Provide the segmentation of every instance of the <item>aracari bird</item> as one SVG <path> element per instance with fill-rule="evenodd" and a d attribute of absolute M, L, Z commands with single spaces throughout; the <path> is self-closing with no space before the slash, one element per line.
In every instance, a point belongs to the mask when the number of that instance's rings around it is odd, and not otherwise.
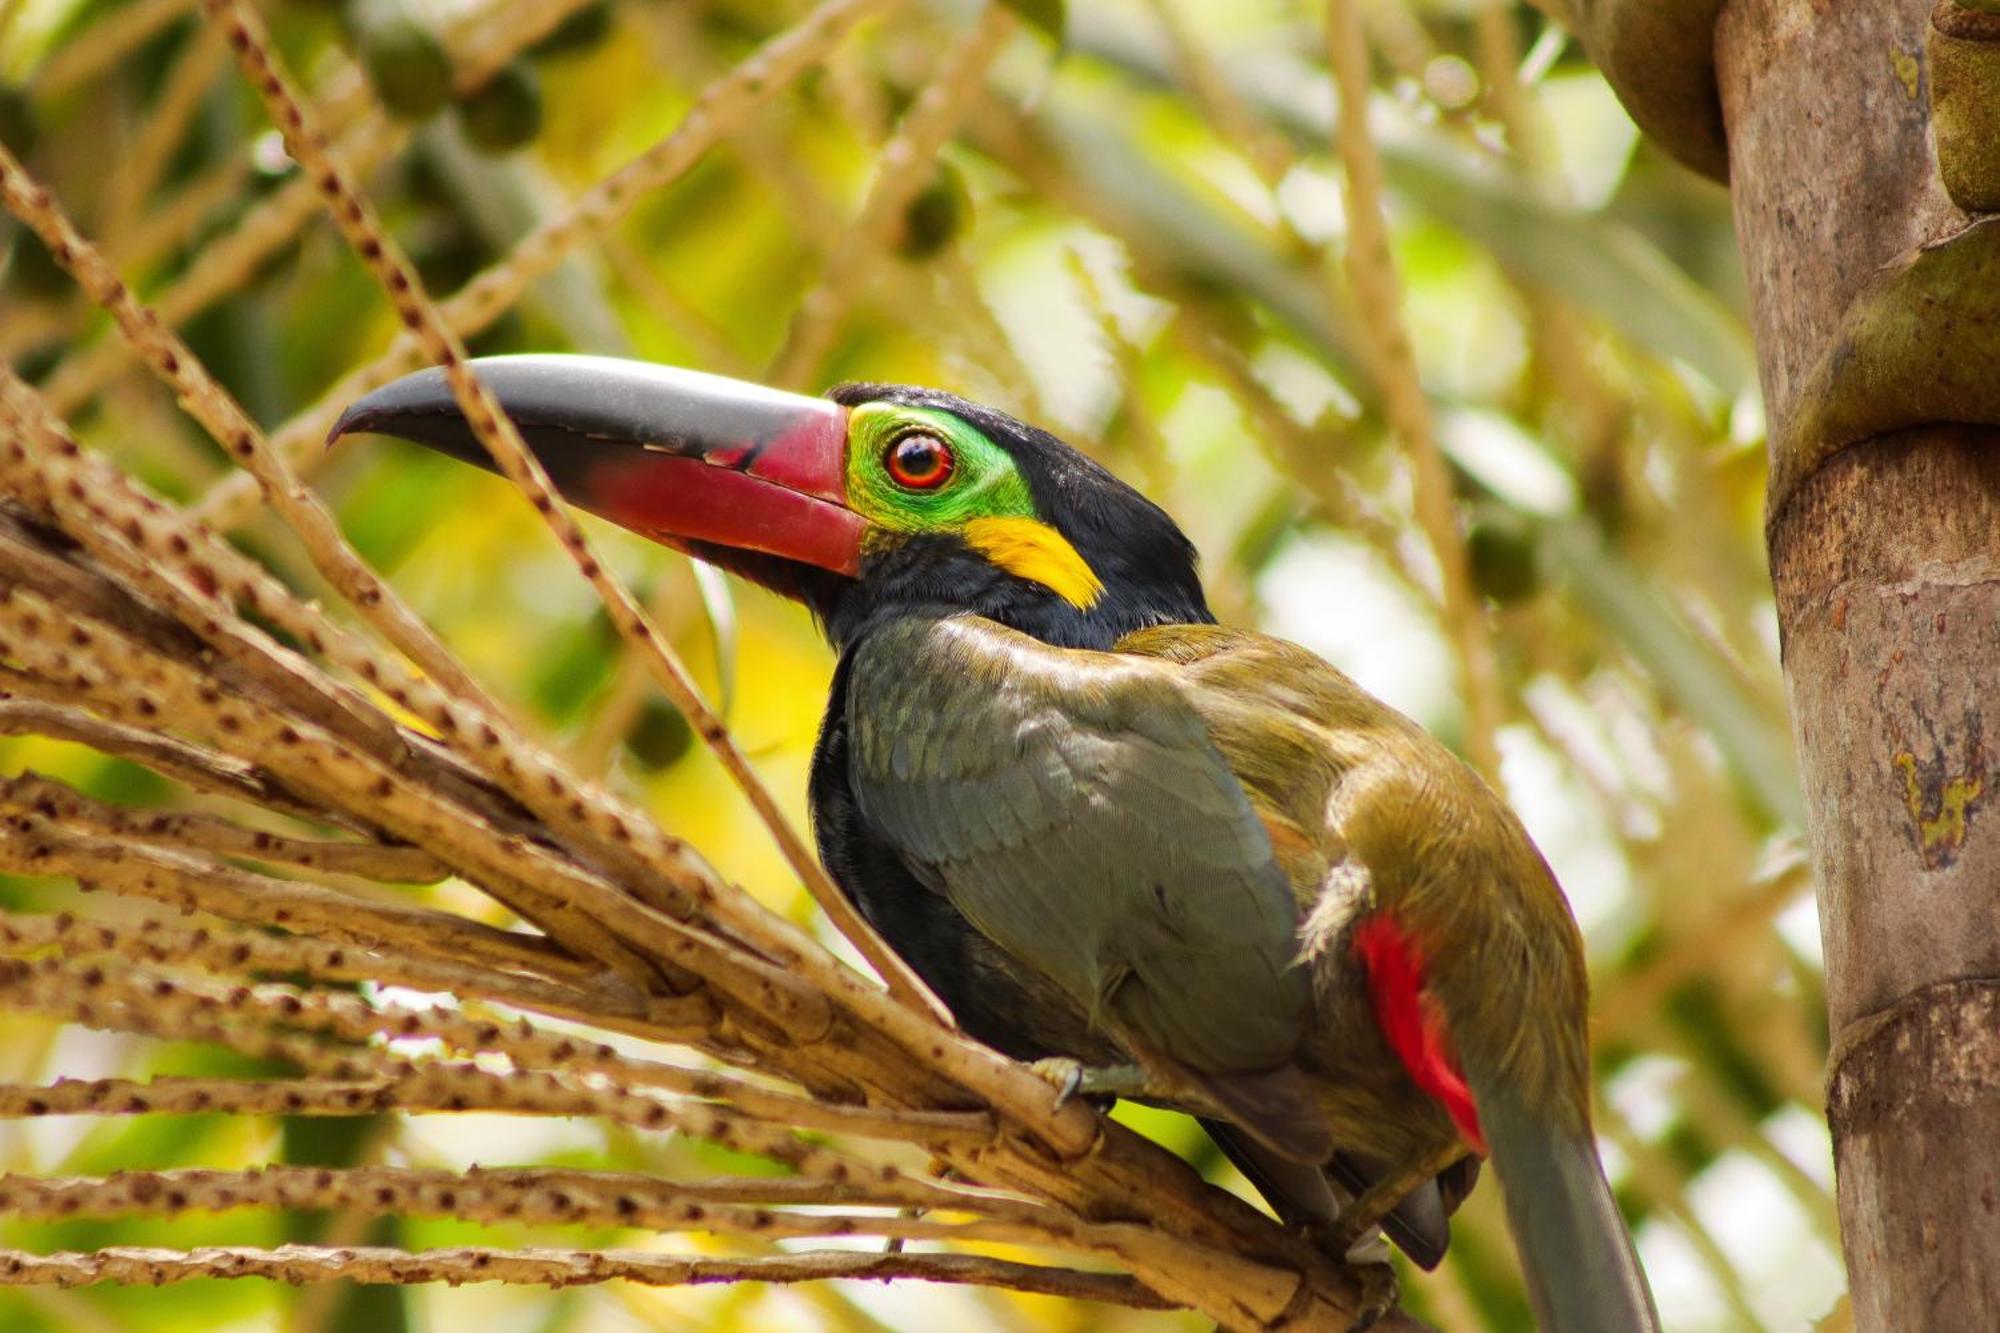
<path fill-rule="evenodd" d="M 566 499 L 807 605 L 839 654 L 809 785 L 818 843 L 833 879 L 974 1037 L 1022 1061 L 1063 1057 L 1090 1071 L 1136 1066 L 1151 1096 L 1192 1109 L 1278 1213 L 1343 1254 L 1378 1222 L 1417 1263 L 1434 1266 L 1448 1242 L 1448 1213 L 1490 1157 L 1542 1325 L 1566 1333 L 1654 1329 L 1653 1301 L 1593 1146 L 1581 936 L 1552 873 L 1502 799 L 1446 748 L 1307 650 L 1213 621 L 1188 540 L 1163 510 L 1049 433 L 949 394 L 915 387 L 851 383 L 820 400 L 690 371 L 586 356 L 519 356 L 473 363 Z M 354 403 L 334 430 L 399 436 L 490 467 L 438 370 L 399 379 Z"/>

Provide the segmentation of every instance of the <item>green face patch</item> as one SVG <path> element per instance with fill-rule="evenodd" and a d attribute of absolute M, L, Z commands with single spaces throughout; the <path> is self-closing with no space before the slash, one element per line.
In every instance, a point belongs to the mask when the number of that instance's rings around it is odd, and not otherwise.
<path fill-rule="evenodd" d="M 1043 585 L 1081 610 L 1094 606 L 1104 591 L 1098 575 L 1060 532 L 1039 517 L 1029 486 L 1011 455 L 962 419 L 941 410 L 879 402 L 854 407 L 849 421 L 846 475 L 849 506 L 871 523 L 866 543 L 875 548 L 918 534 L 949 533 L 996 566 L 1020 578 Z"/>
<path fill-rule="evenodd" d="M 850 415 L 846 474 L 849 506 L 877 528 L 896 535 L 959 530 L 970 520 L 985 518 L 1038 518 L 1032 496 L 1011 455 L 953 414 L 934 409 L 879 402 L 855 406 Z M 907 459 L 926 438 L 942 445 L 948 456 L 944 477 L 932 484 L 911 485 L 898 482 L 899 460 Z"/>

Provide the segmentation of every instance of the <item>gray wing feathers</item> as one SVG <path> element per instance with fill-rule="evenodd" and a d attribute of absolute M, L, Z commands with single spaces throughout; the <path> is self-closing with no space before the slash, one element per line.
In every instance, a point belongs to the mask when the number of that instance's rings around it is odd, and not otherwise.
<path fill-rule="evenodd" d="M 864 816 L 982 932 L 1023 963 L 1042 972 L 1097 1018 L 1200 1074 L 1270 1068 L 1290 1061 L 1302 1036 L 1309 1000 L 1307 974 L 1296 964 L 1296 906 L 1258 818 L 1166 663 L 1052 648 L 983 620 L 961 619 L 887 627 L 858 648 L 850 676 L 851 779 Z"/>

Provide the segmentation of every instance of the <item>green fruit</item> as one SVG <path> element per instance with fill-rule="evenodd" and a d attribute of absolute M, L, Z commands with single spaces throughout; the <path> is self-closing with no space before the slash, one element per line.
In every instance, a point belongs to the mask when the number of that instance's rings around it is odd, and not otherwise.
<path fill-rule="evenodd" d="M 25 159 L 33 152 L 38 135 L 32 106 L 25 91 L 15 86 L 0 83 L 0 142 L 18 158 Z"/>
<path fill-rule="evenodd" d="M 1541 581 L 1538 541 L 1532 527 L 1518 516 L 1503 510 L 1475 519 L 1467 533 L 1467 553 L 1470 575 L 1475 588 L 1483 595 L 1502 604 L 1527 598 L 1539 588 Z"/>
<path fill-rule="evenodd" d="M 401 178 L 405 196 L 410 203 L 429 209 L 439 209 L 449 212 L 457 207 L 459 198 L 428 150 L 419 150 L 405 154 L 401 160 Z"/>
<path fill-rule="evenodd" d="M 1067 13 L 1065 0 L 1000 0 L 1003 7 L 1014 12 L 1021 20 L 1060 46 L 1065 40 Z"/>
<path fill-rule="evenodd" d="M 456 105 L 455 112 L 467 140 L 485 154 L 499 155 L 518 150 L 534 140 L 543 123 L 543 101 L 537 76 L 526 62 L 516 61 L 498 71 L 485 85 Z"/>
<path fill-rule="evenodd" d="M 396 0 L 353 0 L 348 13 L 356 34 L 357 54 L 371 85 L 387 109 L 404 120 L 421 121 L 437 113 L 451 98 L 453 71 L 441 41 L 431 28 Z"/>
<path fill-rule="evenodd" d="M 37 235 L 22 228 L 16 232 L 6 269 L 7 285 L 20 295 L 30 299 L 52 299 L 63 295 L 72 288 L 72 281 Z"/>
<path fill-rule="evenodd" d="M 427 292 L 438 295 L 456 292 L 491 260 L 489 250 L 470 227 L 441 211 L 424 220 L 407 242 L 408 254 Z"/>
<path fill-rule="evenodd" d="M 905 259 L 921 260 L 930 258 L 945 248 L 970 225 L 973 207 L 970 195 L 959 172 L 948 163 L 940 162 L 932 180 L 906 205 L 897 250 Z"/>
<path fill-rule="evenodd" d="M 612 8 L 609 0 L 593 0 L 573 12 L 530 48 L 534 54 L 544 56 L 560 56 L 587 52 L 602 44 L 609 34 L 612 23 Z"/>
<path fill-rule="evenodd" d="M 24 90 L 8 84 L 0 83 L 0 142 L 19 159 L 27 159 L 32 152 L 37 138 L 37 130 L 30 103 Z M 9 249 L 9 241 L 16 233 L 17 225 L 11 217 L 0 211 L 0 269 L 6 265 Z"/>
<path fill-rule="evenodd" d="M 690 749 L 693 738 L 691 729 L 679 712 L 665 702 L 655 699 L 646 703 L 625 738 L 625 747 L 643 768 L 655 771 L 669 767 Z"/>

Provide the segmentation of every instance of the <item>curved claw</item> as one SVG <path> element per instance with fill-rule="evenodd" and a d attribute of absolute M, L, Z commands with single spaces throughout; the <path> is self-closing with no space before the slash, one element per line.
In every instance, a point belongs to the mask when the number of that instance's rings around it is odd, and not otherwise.
<path fill-rule="evenodd" d="M 1320 1244 L 1330 1253 L 1344 1255 L 1363 1238 L 1368 1236 L 1415 1190 L 1423 1186 L 1440 1172 L 1455 1164 L 1464 1153 L 1462 1145 L 1453 1142 L 1406 1163 L 1395 1171 L 1378 1179 L 1359 1196 L 1346 1205 L 1332 1223 L 1321 1228 Z"/>
<path fill-rule="evenodd" d="M 1385 1262 L 1367 1262 L 1350 1265 L 1359 1290 L 1354 1322 L 1351 1326 L 1352 1333 L 1365 1333 L 1395 1308 L 1400 1294 L 1399 1284 L 1392 1266 Z"/>
<path fill-rule="evenodd" d="M 1084 1082 L 1084 1066 L 1074 1058 L 1056 1056 L 1033 1061 L 1030 1067 L 1034 1073 L 1057 1088 L 1056 1110 L 1063 1108 L 1082 1090 Z"/>
<path fill-rule="evenodd" d="M 1058 1088 L 1058 1108 L 1079 1094 L 1097 1097 L 1153 1099 L 1169 1099 L 1173 1093 L 1158 1083 L 1145 1067 L 1135 1064 L 1088 1066 L 1070 1057 L 1048 1057 L 1031 1063 L 1030 1069 Z"/>

